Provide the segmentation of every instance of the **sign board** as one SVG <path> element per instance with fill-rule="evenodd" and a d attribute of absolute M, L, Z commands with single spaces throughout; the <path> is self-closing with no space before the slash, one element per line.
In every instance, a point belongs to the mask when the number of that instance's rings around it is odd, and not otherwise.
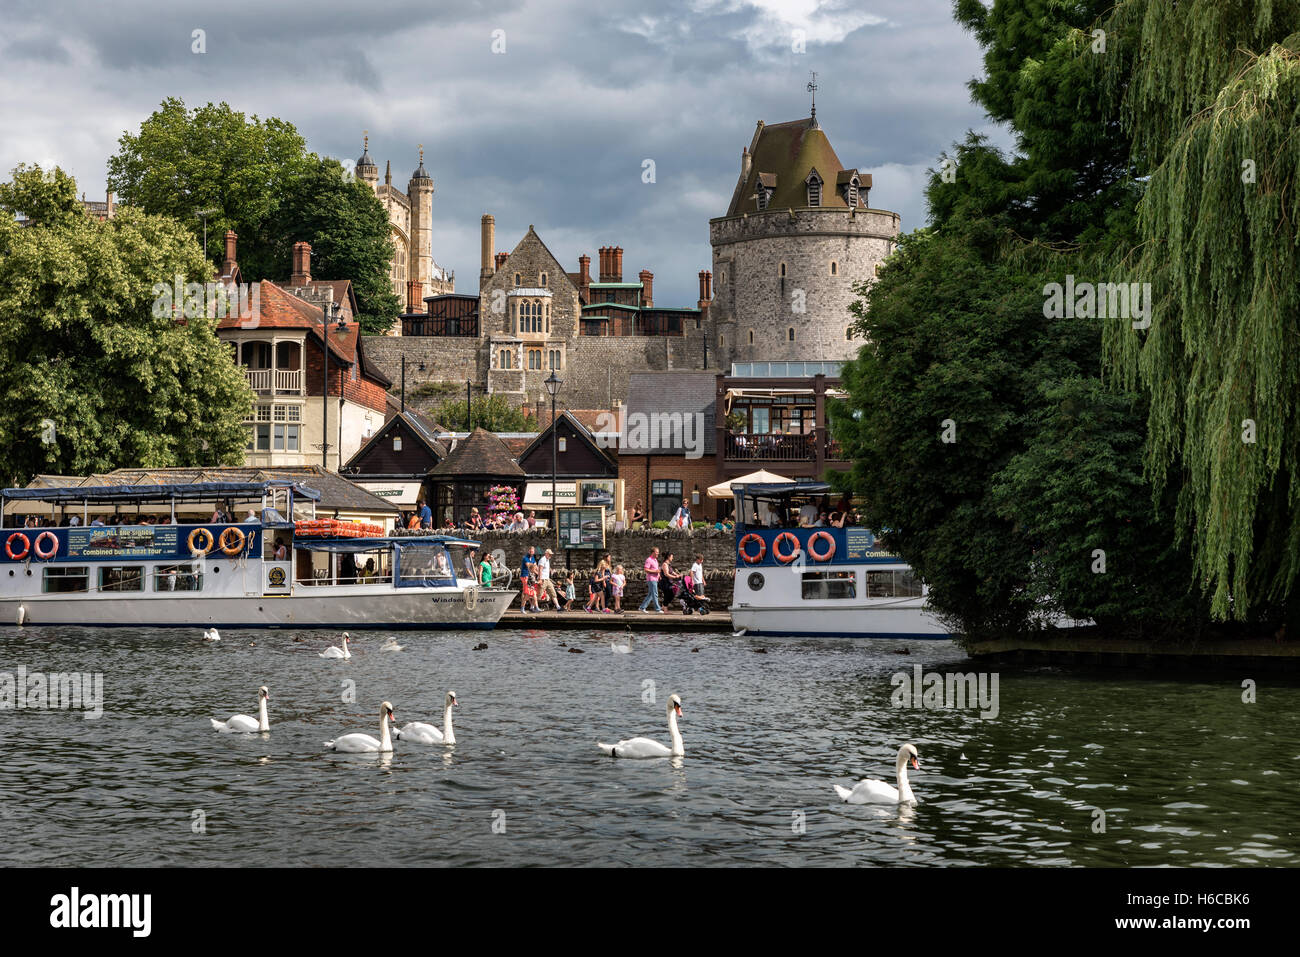
<path fill-rule="evenodd" d="M 601 507 L 562 507 L 557 508 L 558 514 L 558 547 L 566 549 L 587 549 L 597 550 L 605 548 L 605 509 Z"/>
<path fill-rule="evenodd" d="M 613 481 L 605 482 L 588 481 L 583 483 L 582 490 L 582 504 L 586 506 L 604 506 L 610 508 L 614 508 L 614 485 Z"/>
<path fill-rule="evenodd" d="M 538 506 L 546 508 L 551 507 L 551 495 L 552 487 L 549 481 L 529 482 L 526 487 L 523 506 Z M 556 502 L 560 505 L 577 505 L 577 483 L 573 481 L 560 481 L 555 484 Z"/>
<path fill-rule="evenodd" d="M 170 557 L 178 554 L 178 527 L 144 525 L 140 526 L 97 526 L 70 528 L 67 532 L 67 558 L 122 559 L 142 559 L 158 557 Z"/>

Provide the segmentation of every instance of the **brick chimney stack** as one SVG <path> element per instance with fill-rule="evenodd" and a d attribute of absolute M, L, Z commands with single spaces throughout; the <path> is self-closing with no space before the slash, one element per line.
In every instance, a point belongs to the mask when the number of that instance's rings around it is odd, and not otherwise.
<path fill-rule="evenodd" d="M 642 307 L 649 308 L 653 306 L 653 286 L 654 274 L 648 270 L 644 269 L 639 272 L 639 278 L 643 286 L 642 295 Z"/>
<path fill-rule="evenodd" d="M 309 285 L 312 280 L 310 269 L 311 248 L 310 244 L 304 241 L 298 241 L 293 248 L 291 286 L 298 287 Z"/>
<path fill-rule="evenodd" d="M 618 283 L 622 283 L 623 267 L 623 251 L 622 247 L 612 247 L 610 251 L 611 253 L 611 273 L 614 278 L 610 281 Z"/>
<path fill-rule="evenodd" d="M 504 264 L 509 254 L 506 252 L 502 251 L 495 254 L 495 269 L 499 271 Z"/>
<path fill-rule="evenodd" d="M 225 251 L 222 266 L 222 277 L 230 277 L 234 275 L 237 267 L 236 257 L 237 235 L 233 230 L 227 230 L 224 236 Z"/>
<path fill-rule="evenodd" d="M 609 247 L 603 246 L 598 248 L 598 282 L 604 283 L 608 281 L 609 271 Z"/>
<path fill-rule="evenodd" d="M 585 253 L 579 257 L 579 280 L 580 294 L 583 302 L 589 301 L 589 291 L 591 279 L 590 270 L 591 258 Z"/>
<path fill-rule="evenodd" d="M 699 290 L 700 298 L 698 304 L 698 308 L 704 308 L 707 304 L 711 303 L 712 297 L 712 275 L 710 271 L 699 271 Z"/>
<path fill-rule="evenodd" d="M 494 217 L 490 214 L 484 214 L 481 218 L 481 256 L 480 289 L 494 276 Z"/>

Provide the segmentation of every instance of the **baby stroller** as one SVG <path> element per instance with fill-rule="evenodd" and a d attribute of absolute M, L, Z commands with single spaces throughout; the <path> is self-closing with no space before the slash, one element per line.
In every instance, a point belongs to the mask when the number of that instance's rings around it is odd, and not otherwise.
<path fill-rule="evenodd" d="M 709 598 L 694 594 L 692 578 L 688 573 L 681 580 L 681 585 L 675 586 L 675 592 L 673 599 L 681 605 L 684 614 L 689 615 L 697 612 L 702 615 L 710 614 L 711 608 Z"/>

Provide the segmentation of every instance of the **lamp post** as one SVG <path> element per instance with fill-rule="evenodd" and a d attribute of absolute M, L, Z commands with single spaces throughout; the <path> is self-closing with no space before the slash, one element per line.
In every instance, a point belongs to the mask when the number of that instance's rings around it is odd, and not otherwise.
<path fill-rule="evenodd" d="M 547 391 L 551 399 L 551 408 L 552 416 L 550 426 L 552 433 L 552 474 L 551 493 L 553 520 L 555 524 L 558 544 L 558 504 L 556 496 L 557 457 L 556 408 L 556 398 L 563 381 L 557 377 L 554 369 L 552 369 L 550 375 L 544 382 Z"/>
<path fill-rule="evenodd" d="M 207 229 L 208 217 L 214 215 L 221 211 L 218 209 L 205 209 L 196 212 L 196 216 L 202 219 L 204 232 L 203 249 L 205 260 L 207 257 Z"/>
<path fill-rule="evenodd" d="M 322 411 L 322 465 L 328 469 L 328 450 L 330 446 L 328 439 L 328 413 L 329 397 L 328 386 L 330 325 L 334 319 L 338 318 L 337 331 L 342 332 L 345 328 L 345 322 L 339 315 L 339 305 L 331 300 L 322 305 L 322 342 L 324 355 L 323 368 Z"/>

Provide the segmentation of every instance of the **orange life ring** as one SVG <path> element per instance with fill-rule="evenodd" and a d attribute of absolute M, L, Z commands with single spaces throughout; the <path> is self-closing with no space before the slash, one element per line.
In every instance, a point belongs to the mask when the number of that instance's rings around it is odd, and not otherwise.
<path fill-rule="evenodd" d="M 200 527 L 193 530 L 188 537 L 187 544 L 192 554 L 201 555 L 206 555 L 214 547 L 215 541 L 213 534 L 206 528 Z M 195 543 L 196 538 L 201 535 L 205 539 L 206 543 L 202 548 L 198 548 Z"/>
<path fill-rule="evenodd" d="M 782 564 L 789 564 L 800 553 L 800 545 L 798 537 L 789 531 L 780 533 L 774 540 L 773 547 L 773 556 Z M 783 553 L 780 547 L 781 543 L 786 540 L 792 542 L 794 547 L 789 553 Z"/>
<path fill-rule="evenodd" d="M 810 557 L 819 562 L 827 561 L 834 556 L 836 549 L 836 542 L 830 533 L 825 531 L 818 531 L 809 537 L 807 547 Z M 827 542 L 828 548 L 823 552 L 819 552 L 813 545 L 820 540 Z"/>
<path fill-rule="evenodd" d="M 59 540 L 51 531 L 45 531 L 36 537 L 33 548 L 36 556 L 43 560 L 51 558 L 57 553 L 59 546 Z M 43 551 L 41 547 L 41 543 L 48 538 L 52 542 L 52 546 L 47 551 Z"/>
<path fill-rule="evenodd" d="M 15 532 L 8 537 L 5 547 L 6 553 L 11 560 L 22 560 L 27 556 L 30 548 L 30 541 L 24 533 L 20 532 Z M 13 546 L 15 539 L 21 539 L 22 545 L 21 551 L 15 553 Z"/>
<path fill-rule="evenodd" d="M 766 546 L 763 538 L 755 533 L 749 533 L 742 538 L 739 543 L 739 553 L 746 564 L 756 564 L 762 561 L 766 553 Z M 751 542 L 757 542 L 759 546 L 759 550 L 757 555 L 752 555 L 746 550 L 746 546 Z"/>
<path fill-rule="evenodd" d="M 221 533 L 218 544 L 222 552 L 229 556 L 237 555 L 243 550 L 246 540 L 244 532 L 239 527 L 229 526 Z M 236 540 L 228 545 L 228 538 L 233 534 Z"/>

